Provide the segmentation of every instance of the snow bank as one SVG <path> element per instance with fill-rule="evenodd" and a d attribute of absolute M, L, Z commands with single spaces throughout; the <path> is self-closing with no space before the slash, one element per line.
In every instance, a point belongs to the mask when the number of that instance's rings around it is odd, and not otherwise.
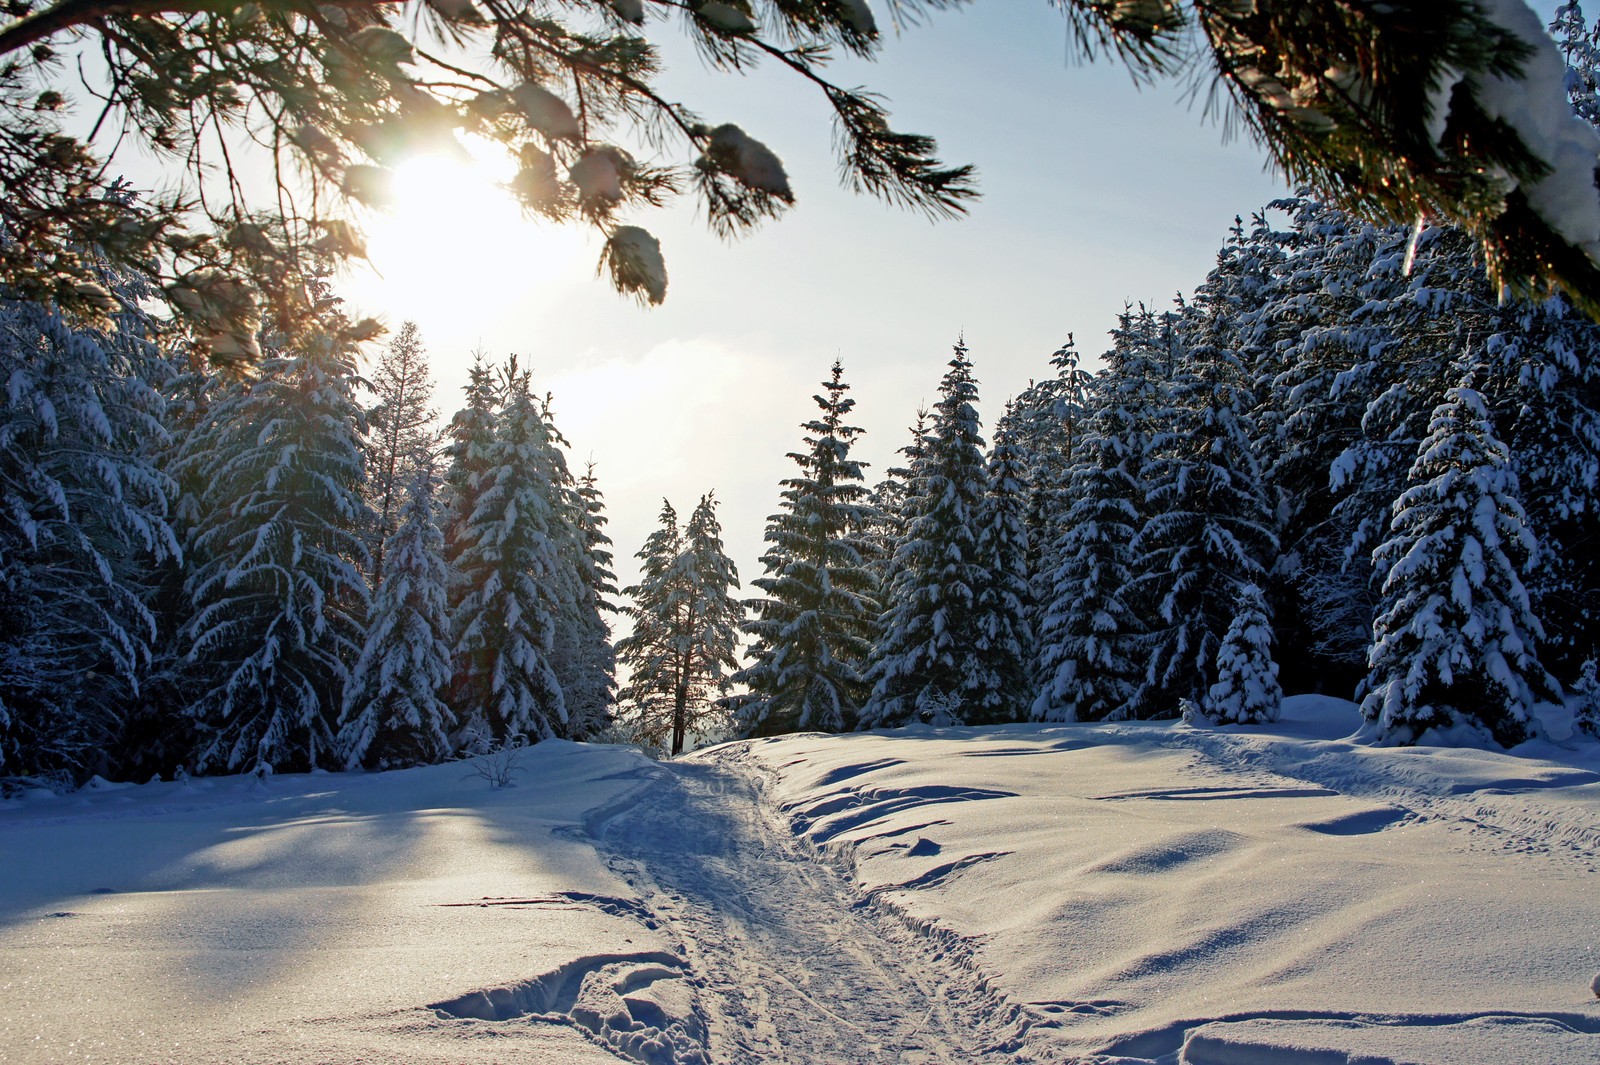
<path fill-rule="evenodd" d="M 685 980 L 681 947 L 640 915 L 640 904 L 589 847 L 582 827 L 663 770 L 634 751 L 548 742 L 524 752 L 514 787 L 494 790 L 461 763 L 396 773 L 217 778 L 0 803 L 0 1062 L 431 1062 L 502 1061 L 566 1063 L 699 1062 L 700 1025 Z"/>
<path fill-rule="evenodd" d="M 833 737 L 806 735 L 730 744 L 659 766 L 631 750 L 547 741 L 525 752 L 514 787 L 493 790 L 461 764 L 393 773 L 230 778 L 124 787 L 101 784 L 61 799 L 34 793 L 0 807 L 0 1062 L 638 1062 L 647 1065 L 1091 1061 L 1098 1065 L 1568 1065 L 1599 1060 L 1600 743 L 1528 744 L 1513 754 L 1439 747 L 1378 749 L 1349 742 L 1358 720 L 1351 703 L 1299 696 L 1272 726 L 1210 728 L 1160 722 L 909 729 Z"/>
<path fill-rule="evenodd" d="M 730 745 L 698 756 L 727 764 L 752 763 L 768 776 L 767 794 L 818 852 L 850 870 L 864 896 L 899 910 L 910 923 L 972 944 L 972 964 L 1034 1017 L 1033 1040 L 1067 1056 L 1098 1054 L 1111 1061 L 1290 1065 L 1483 1062 L 1553 1065 L 1600 1060 L 1600 1007 L 1588 985 L 1600 961 L 1600 745 L 1526 745 L 1515 754 L 1441 748 L 1374 749 L 1346 740 L 1360 722 L 1351 703 L 1312 696 L 1285 700 L 1283 721 L 1266 727 L 1195 728 L 1173 723 L 1078 724 L 977 729 L 908 729 L 841 737 L 800 736 Z"/>

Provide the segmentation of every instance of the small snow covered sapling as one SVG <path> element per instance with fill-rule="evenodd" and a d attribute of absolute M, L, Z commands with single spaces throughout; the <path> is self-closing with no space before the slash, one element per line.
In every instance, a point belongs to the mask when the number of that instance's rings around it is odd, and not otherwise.
<path fill-rule="evenodd" d="M 487 782 L 492 789 L 514 787 L 513 776 L 522 769 L 519 764 L 522 751 L 527 747 L 526 738 L 519 733 L 493 744 L 483 753 L 475 756 L 471 759 L 473 774 Z"/>
<path fill-rule="evenodd" d="M 1270 654 L 1273 635 L 1264 594 L 1258 585 L 1251 583 L 1240 589 L 1236 612 L 1218 651 L 1216 660 L 1217 680 L 1210 688 L 1204 703 L 1205 714 L 1216 722 L 1226 724 L 1254 724 L 1275 721 L 1279 716 L 1282 694 L 1278 678 L 1279 667 Z"/>
<path fill-rule="evenodd" d="M 942 691 L 933 691 L 918 700 L 917 713 L 919 722 L 930 726 L 941 728 L 959 726 L 965 723 L 962 713 L 962 703 L 960 697 L 953 693 Z"/>
<path fill-rule="evenodd" d="M 1600 739 L 1600 681 L 1597 677 L 1597 661 L 1590 659 L 1583 664 L 1579 676 L 1572 686 L 1572 707 L 1577 730 Z"/>

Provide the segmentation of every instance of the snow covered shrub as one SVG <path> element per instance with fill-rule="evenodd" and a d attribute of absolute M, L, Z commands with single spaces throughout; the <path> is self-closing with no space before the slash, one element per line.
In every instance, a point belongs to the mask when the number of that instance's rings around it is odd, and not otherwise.
<path fill-rule="evenodd" d="M 1238 600 L 1238 610 L 1226 633 L 1216 658 L 1217 680 L 1210 688 L 1205 703 L 1205 712 L 1210 719 L 1218 723 L 1254 724 L 1275 721 L 1279 715 L 1282 693 L 1278 678 L 1279 668 L 1272 658 L 1273 635 L 1264 594 L 1259 586 L 1252 583 L 1241 589 Z"/>
<path fill-rule="evenodd" d="M 514 786 L 513 776 L 522 770 L 519 764 L 522 752 L 527 746 L 526 738 L 521 735 L 513 735 L 491 745 L 488 750 L 471 759 L 473 774 L 487 782 L 491 788 L 499 789 Z"/>
<path fill-rule="evenodd" d="M 961 715 L 962 701 L 957 694 L 941 692 L 924 692 L 918 701 L 917 710 L 918 719 L 921 723 L 935 727 L 945 727 L 958 726 L 965 723 Z"/>
<path fill-rule="evenodd" d="M 1572 706 L 1578 731 L 1600 739 L 1600 682 L 1597 678 L 1597 662 L 1591 658 L 1583 664 L 1578 678 L 1571 687 L 1573 699 Z"/>
<path fill-rule="evenodd" d="M 12 799 L 30 792 L 46 791 L 59 795 L 65 795 L 75 790 L 76 786 L 72 773 L 64 769 L 58 769 L 27 776 L 15 775 L 10 776 L 0 775 L 0 800 Z"/>

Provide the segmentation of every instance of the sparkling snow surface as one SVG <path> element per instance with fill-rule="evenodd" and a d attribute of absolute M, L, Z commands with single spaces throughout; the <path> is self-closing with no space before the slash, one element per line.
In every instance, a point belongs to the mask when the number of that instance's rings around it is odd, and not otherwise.
<path fill-rule="evenodd" d="M 460 765 L 384 774 L 320 775 L 103 788 L 0 805 L 0 1062 L 1045 1062 L 1277 1065 L 1552 1065 L 1600 1061 L 1600 766 L 1600 743 L 1528 744 L 1512 755 L 1454 748 L 1374 749 L 1344 741 L 1358 723 L 1349 703 L 1299 696 L 1276 725 L 1214 729 L 1167 723 L 909 729 L 838 737 L 807 735 L 726 745 L 659 767 L 630 750 L 547 742 L 525 753 L 515 788 L 494 790 Z"/>

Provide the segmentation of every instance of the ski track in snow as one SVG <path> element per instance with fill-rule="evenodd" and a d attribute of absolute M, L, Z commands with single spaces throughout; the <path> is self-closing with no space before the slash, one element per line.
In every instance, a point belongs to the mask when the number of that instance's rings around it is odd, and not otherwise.
<path fill-rule="evenodd" d="M 1467 777 L 1440 794 L 1434 761 L 1452 758 L 1475 760 L 1477 751 L 1415 752 L 1419 761 L 1416 781 L 1395 773 L 1395 752 L 1388 752 L 1383 771 L 1366 774 L 1350 770 L 1351 753 L 1360 754 L 1362 747 L 1352 742 L 1328 741 L 1324 752 L 1307 757 L 1306 747 L 1246 733 L 1197 731 L 1183 738 L 1181 747 L 1200 750 L 1233 785 L 1219 792 L 1287 795 L 1297 783 L 1329 795 L 1338 794 L 1375 803 L 1376 809 L 1302 827 L 1332 835 L 1359 835 L 1405 825 L 1438 822 L 1463 835 L 1463 845 L 1472 850 L 1536 856 L 1583 872 L 1600 872 L 1600 823 L 1579 823 L 1539 797 L 1543 792 L 1596 784 L 1600 775 L 1576 767 L 1501 778 Z M 1192 796 L 1172 794 L 1163 797 L 1181 800 Z"/>
<path fill-rule="evenodd" d="M 1600 775 L 1587 769 L 1464 749 L 1377 750 L 1342 738 L 1283 737 L 1251 730 L 1188 729 L 1164 739 L 1147 726 L 1102 725 L 1099 742 L 1109 747 L 1152 743 L 1190 756 L 1182 785 L 1087 795 L 1093 801 L 1192 804 L 1221 800 L 1354 799 L 1368 808 L 1297 824 L 1305 830 L 1331 836 L 1359 836 L 1430 823 L 1456 834 L 1459 849 L 1547 861 L 1554 875 L 1594 873 L 1600 865 L 1600 822 L 1571 816 L 1579 788 L 1591 792 Z M 1504 1008 L 1394 1012 L 1377 1009 L 1266 1008 L 1185 1016 L 1146 1027 L 1135 1020 L 1120 1031 L 1102 1026 L 1098 1035 L 1075 1031 L 1083 1018 L 1116 1018 L 1135 1005 L 1117 1000 L 1019 1001 L 1026 1018 L 1018 1026 L 1030 1059 L 1124 1065 L 1463 1065 L 1468 1061 L 1533 1061 L 1566 1064 L 1592 1059 L 1600 1022 L 1591 1012 Z M 811 855 L 855 881 L 858 846 L 882 848 L 883 840 L 921 828 L 882 828 L 879 819 L 908 806 L 1007 797 L 1009 792 L 926 784 L 887 788 L 869 776 L 899 763 L 881 758 L 835 767 L 800 790 L 803 798 L 776 808 L 794 833 L 809 841 Z M 1234 834 L 1217 828 L 1103 861 L 1099 871 L 1149 876 L 1236 846 Z M 912 881 L 859 890 L 891 912 L 921 889 L 936 888 L 968 866 L 1007 855 L 980 853 L 934 869 Z M 1180 968 L 1228 952 L 1235 928 L 1215 942 L 1165 946 L 1145 962 Z M 986 936 L 968 942 L 934 922 L 920 931 L 961 945 L 962 966 L 988 987 L 982 972 Z M 1069 740 L 959 753 L 970 756 L 1020 758 L 1079 748 L 1087 741 Z M 763 763 L 743 744 L 708 753 L 741 768 Z M 937 855 L 940 846 L 920 837 L 912 854 Z"/>
<path fill-rule="evenodd" d="M 807 851 L 761 802 L 761 777 L 733 746 L 698 761 L 680 761 L 654 775 L 647 785 L 590 817 L 585 828 L 612 868 L 638 892 L 651 913 L 679 943 L 706 1035 L 705 1051 L 681 1045 L 658 1056 L 627 1054 L 641 1062 L 692 1061 L 933 1065 L 937 1063 L 1031 1062 L 1059 1060 L 1029 1047 L 1029 1017 L 988 987 L 962 940 L 911 924 L 879 901 L 856 892 L 840 872 Z"/>

